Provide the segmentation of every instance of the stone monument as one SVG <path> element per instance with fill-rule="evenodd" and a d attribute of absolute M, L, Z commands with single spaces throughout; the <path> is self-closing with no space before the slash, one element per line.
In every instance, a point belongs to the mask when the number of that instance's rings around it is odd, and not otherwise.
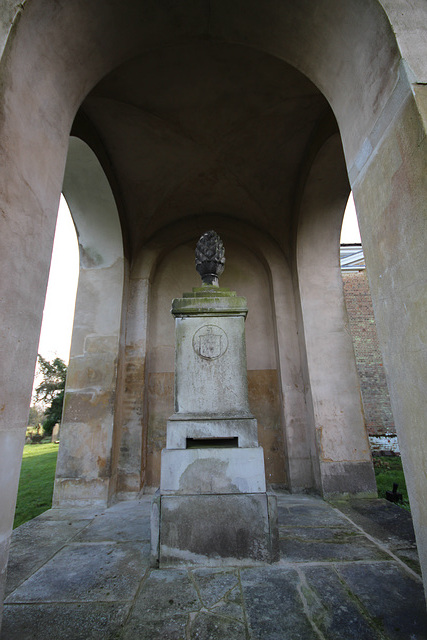
<path fill-rule="evenodd" d="M 152 522 L 152 563 L 161 567 L 179 564 L 202 564 L 212 566 L 241 563 L 273 562 L 277 555 L 277 510 L 275 497 L 266 493 L 263 449 L 258 445 L 257 422 L 250 412 L 248 398 L 245 335 L 246 299 L 227 289 L 219 287 L 218 278 L 224 270 L 225 259 L 222 241 L 213 230 L 200 237 L 196 250 L 196 268 L 202 278 L 202 286 L 172 301 L 172 313 L 175 318 L 176 345 L 175 352 L 175 413 L 168 419 L 166 447 L 162 452 L 160 490 L 153 503 Z"/>

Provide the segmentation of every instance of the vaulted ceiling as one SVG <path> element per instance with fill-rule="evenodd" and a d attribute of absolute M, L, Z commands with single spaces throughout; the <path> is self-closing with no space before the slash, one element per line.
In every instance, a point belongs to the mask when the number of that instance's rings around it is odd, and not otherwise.
<path fill-rule="evenodd" d="M 298 71 L 272 56 L 245 46 L 200 40 L 149 51 L 115 69 L 94 88 L 82 104 L 78 117 L 91 122 L 112 176 L 124 231 L 132 254 L 156 232 L 179 219 L 200 214 L 220 214 L 250 223 L 268 233 L 283 245 L 288 235 L 298 183 L 313 135 L 320 123 L 333 118 L 329 105 L 318 89 Z"/>

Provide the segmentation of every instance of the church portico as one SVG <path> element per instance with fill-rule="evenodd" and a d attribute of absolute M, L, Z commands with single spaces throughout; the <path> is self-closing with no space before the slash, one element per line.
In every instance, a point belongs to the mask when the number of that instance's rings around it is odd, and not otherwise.
<path fill-rule="evenodd" d="M 79 239 L 81 268 L 54 501 L 57 506 L 106 505 L 153 491 L 160 485 L 161 450 L 167 446 L 166 421 L 174 412 L 174 324 L 169 312 L 172 299 L 198 285 L 191 256 L 199 236 L 214 228 L 227 246 L 227 268 L 221 284 L 246 298 L 249 312 L 246 324 L 248 407 L 258 422 L 257 436 L 265 458 L 265 483 L 291 491 L 313 491 L 323 495 L 374 495 L 375 484 L 339 270 L 339 231 L 350 188 L 354 193 L 379 337 L 406 476 L 421 563 L 427 572 L 426 447 L 424 434 L 426 363 L 426 157 L 425 140 L 427 105 L 425 51 L 426 8 L 417 0 L 403 8 L 400 0 L 326 0 L 321 9 L 314 0 L 155 2 L 136 0 L 63 1 L 31 0 L 9 3 L 1 9 L 0 173 L 1 337 L 1 426 L 0 583 L 4 578 L 58 202 L 62 190 L 70 206 Z M 212 338 L 199 348 L 215 351 L 222 340 Z M 175 438 L 199 438 L 181 425 Z"/>

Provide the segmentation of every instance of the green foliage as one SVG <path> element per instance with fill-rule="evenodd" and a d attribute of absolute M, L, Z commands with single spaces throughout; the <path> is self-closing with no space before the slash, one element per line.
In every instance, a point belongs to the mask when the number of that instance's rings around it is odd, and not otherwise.
<path fill-rule="evenodd" d="M 57 357 L 51 362 L 45 359 L 39 354 L 38 359 L 39 370 L 43 377 L 43 380 L 36 390 L 35 398 L 36 402 L 41 402 L 47 406 L 44 412 L 44 418 L 42 423 L 44 431 L 47 435 L 51 434 L 55 424 L 61 422 L 64 397 L 65 386 L 67 371 L 67 367 L 63 360 Z"/>
<path fill-rule="evenodd" d="M 377 484 L 378 494 L 380 498 L 386 498 L 386 491 L 392 491 L 394 482 L 398 484 L 398 492 L 402 493 L 403 501 L 397 504 L 410 511 L 408 495 L 403 471 L 401 458 L 398 456 L 389 457 L 387 456 L 373 457 L 375 474 Z"/>
<path fill-rule="evenodd" d="M 55 444 L 30 444 L 24 446 L 16 509 L 14 523 L 14 528 L 35 517 L 50 508 L 52 503 L 53 485 L 55 473 L 58 450 L 59 445 Z"/>
<path fill-rule="evenodd" d="M 32 405 L 29 411 L 28 426 L 33 427 L 37 427 L 38 424 L 42 422 L 44 418 L 44 414 L 41 408 L 34 405 Z"/>

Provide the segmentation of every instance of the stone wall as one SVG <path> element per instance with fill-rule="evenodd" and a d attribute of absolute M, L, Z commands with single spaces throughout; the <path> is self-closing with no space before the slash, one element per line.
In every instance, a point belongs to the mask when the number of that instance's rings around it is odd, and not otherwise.
<path fill-rule="evenodd" d="M 371 297 L 366 271 L 356 271 L 342 273 L 345 298 L 360 381 L 365 419 L 369 435 L 395 434 L 395 428 L 390 401 L 389 393 L 379 345 Z"/>

